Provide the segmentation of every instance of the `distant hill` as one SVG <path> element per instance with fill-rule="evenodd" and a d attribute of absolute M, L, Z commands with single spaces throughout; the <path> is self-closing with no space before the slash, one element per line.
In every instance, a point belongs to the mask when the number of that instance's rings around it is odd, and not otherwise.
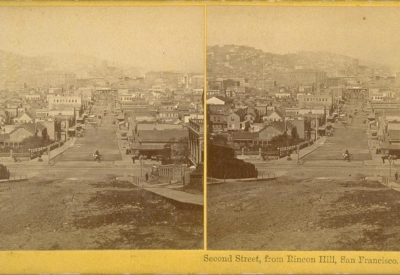
<path fill-rule="evenodd" d="M 137 76 L 141 76 L 145 73 L 145 69 L 132 66 L 128 66 L 120 63 L 107 60 L 103 60 L 95 57 L 82 54 L 58 53 L 53 53 L 30 57 L 0 50 L 0 80 L 15 80 L 18 78 L 22 78 L 45 71 L 58 70 L 71 72 L 77 74 L 77 76 L 82 75 L 90 77 L 90 74 L 99 75 L 103 72 L 105 67 L 115 67 L 124 71 L 127 75 L 132 77 Z"/>
<path fill-rule="evenodd" d="M 386 75 L 391 74 L 391 68 L 387 66 L 366 60 L 359 60 L 353 57 L 327 52 L 319 51 L 313 52 L 307 51 L 285 54 L 277 54 L 265 52 L 259 49 L 247 46 L 235 45 L 228 45 L 220 46 L 216 45 L 207 47 L 207 66 L 208 76 L 233 77 L 255 78 L 263 73 L 272 75 L 296 69 L 316 69 L 326 71 L 329 76 L 336 76 L 366 74 L 364 75 L 375 74 Z"/>

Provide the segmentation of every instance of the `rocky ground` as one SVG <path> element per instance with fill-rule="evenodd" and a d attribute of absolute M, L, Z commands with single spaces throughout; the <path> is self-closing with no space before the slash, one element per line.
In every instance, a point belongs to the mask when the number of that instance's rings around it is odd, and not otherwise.
<path fill-rule="evenodd" d="M 315 178 L 303 173 L 297 173 L 271 181 L 237 182 L 224 183 L 208 186 L 208 249 L 248 250 L 375 250 L 396 251 L 400 250 L 400 193 L 384 186 L 377 182 L 365 181 L 361 175 L 353 175 L 346 177 L 337 177 Z"/>
<path fill-rule="evenodd" d="M 56 250 L 109 249 L 203 249 L 203 209 L 191 209 L 168 202 L 162 198 L 129 183 L 116 181 L 112 174 L 102 180 L 97 180 L 74 178 L 64 179 L 35 177 L 26 181 L 1 183 L 0 188 L 0 250 Z"/>

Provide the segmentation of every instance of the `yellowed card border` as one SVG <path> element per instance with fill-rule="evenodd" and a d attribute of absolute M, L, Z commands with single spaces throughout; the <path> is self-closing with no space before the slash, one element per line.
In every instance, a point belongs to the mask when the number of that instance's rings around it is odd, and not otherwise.
<path fill-rule="evenodd" d="M 60 7 L 64 6 L 69 7 L 71 6 L 76 7 L 98 7 L 117 6 L 121 7 L 138 6 L 215 6 L 279 6 L 286 7 L 284 6 L 303 7 L 392 7 L 400 5 L 400 0 L 388 1 L 304 1 L 298 0 L 290 1 L 270 0 L 262 1 L 258 0 L 252 1 L 221 1 L 217 0 L 203 1 L 192 0 L 194 1 L 152 1 L 150 0 L 136 1 L 75 1 L 14 1 L 0 0 L 0 7 L 10 7 L 14 6 L 27 7 L 38 7 L 49 6 Z"/>
<path fill-rule="evenodd" d="M 204 219 L 204 250 L 165 250 L 151 251 L 147 250 L 123 251 L 0 251 L 0 274 L 7 274 L 70 273 L 92 273 L 109 274 L 134 273 L 138 274 L 151 273 L 219 273 L 223 274 L 240 273 L 266 273 L 273 274 L 302 273 L 317 274 L 350 273 L 398 274 L 400 269 L 400 252 L 367 252 L 309 251 L 207 251 L 207 230 L 207 208 L 206 165 L 204 165 L 204 202 L 205 206 Z M 400 2 L 358 2 L 350 1 L 328 2 L 299 1 L 293 2 L 218 2 L 214 1 L 200 2 L 183 2 L 107 1 L 101 2 L 77 1 L 5 2 L 0 2 L 0 7 L 42 7 L 46 6 L 63 7 L 72 7 L 141 6 L 204 6 L 204 12 L 204 96 L 204 103 L 206 99 L 207 71 L 206 67 L 207 27 L 207 7 L 212 6 L 276 6 L 313 7 L 400 7 Z M 207 160 L 207 146 L 206 105 L 204 104 L 204 160 Z M 334 257 L 334 263 L 320 263 L 320 257 Z M 347 260 L 355 259 L 355 263 L 342 263 L 342 256 Z M 301 260 L 298 262 L 288 262 L 288 256 Z M 365 263 L 366 259 L 379 262 L 375 264 Z M 315 259 L 316 263 L 310 262 L 301 262 L 303 260 Z M 275 259 L 275 262 L 267 262 L 266 259 Z M 260 261 L 250 262 L 258 258 Z M 284 262 L 276 261 L 282 258 Z M 246 259 L 245 263 L 239 259 Z M 358 263 L 363 259 L 364 263 Z"/>
<path fill-rule="evenodd" d="M 207 125 L 206 119 L 207 109 L 206 105 L 207 95 L 207 50 L 207 7 L 208 6 L 204 5 L 204 54 L 203 59 L 204 67 L 203 80 L 204 78 L 203 95 L 203 123 L 204 121 L 203 127 L 204 131 L 203 142 L 204 146 L 203 150 L 204 154 L 203 178 L 204 210 L 203 214 L 204 220 L 204 232 L 203 230 L 204 238 L 204 250 L 207 250 L 207 233 L 206 235 L 207 229 L 207 164 Z"/>

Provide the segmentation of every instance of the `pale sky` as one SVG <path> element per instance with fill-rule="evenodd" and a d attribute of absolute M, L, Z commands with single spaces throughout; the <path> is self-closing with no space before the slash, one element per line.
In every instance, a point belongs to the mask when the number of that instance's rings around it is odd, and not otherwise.
<path fill-rule="evenodd" d="M 117 61 L 128 65 L 156 70 L 181 70 L 203 72 L 204 48 L 204 8 L 200 6 L 184 7 L 180 6 L 164 6 L 162 7 L 0 7 L 0 49 L 24 55 L 33 56 L 48 53 L 77 53 L 91 55 L 99 58 Z"/>
<path fill-rule="evenodd" d="M 251 7 L 236 6 L 225 7 L 208 7 L 207 14 L 207 45 L 222 45 L 233 44 L 251 46 L 268 52 L 281 54 L 300 51 L 324 51 L 347 55 L 352 57 L 369 60 L 393 66 L 400 68 L 400 8 L 394 7 L 272 7 L 265 6 Z"/>

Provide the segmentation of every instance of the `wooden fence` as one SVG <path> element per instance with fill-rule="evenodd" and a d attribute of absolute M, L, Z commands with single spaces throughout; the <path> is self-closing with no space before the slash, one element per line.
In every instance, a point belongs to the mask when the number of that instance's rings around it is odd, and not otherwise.
<path fill-rule="evenodd" d="M 190 170 L 186 165 L 170 164 L 168 165 L 157 165 L 152 167 L 152 170 L 151 175 L 160 178 L 158 179 L 163 179 L 169 181 L 175 180 L 176 181 L 181 182 L 184 184 L 189 182 L 190 178 Z"/>
<path fill-rule="evenodd" d="M 34 158 L 38 157 L 48 151 L 48 148 L 50 148 L 50 151 L 56 149 L 54 148 L 58 148 L 63 145 L 64 142 L 55 142 L 47 146 L 43 147 L 36 148 L 30 149 L 29 148 L 29 153 L 30 159 L 34 159 Z"/>
<path fill-rule="evenodd" d="M 10 152 L 4 153 L 0 153 L 0 158 L 6 158 L 33 159 L 39 156 L 44 154 L 48 149 L 49 146 L 51 150 L 55 150 L 53 149 L 58 148 L 64 144 L 64 142 L 56 142 L 54 143 L 53 143 L 48 146 L 30 149 L 27 149 L 30 151 L 21 153 L 19 152 L 13 152 L 13 150 L 10 150 Z"/>

